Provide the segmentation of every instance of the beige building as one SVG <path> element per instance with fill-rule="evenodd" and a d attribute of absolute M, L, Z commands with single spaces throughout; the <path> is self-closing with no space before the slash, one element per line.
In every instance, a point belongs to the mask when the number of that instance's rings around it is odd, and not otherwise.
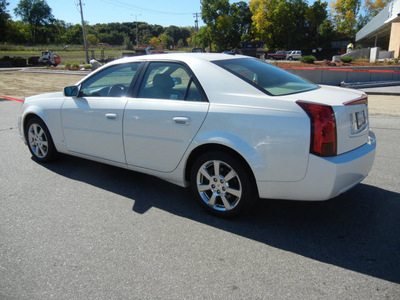
<path fill-rule="evenodd" d="M 390 51 L 394 51 L 394 58 L 400 58 L 400 0 L 393 0 L 376 16 L 359 31 L 356 35 L 356 42 L 364 47 L 378 47 Z"/>

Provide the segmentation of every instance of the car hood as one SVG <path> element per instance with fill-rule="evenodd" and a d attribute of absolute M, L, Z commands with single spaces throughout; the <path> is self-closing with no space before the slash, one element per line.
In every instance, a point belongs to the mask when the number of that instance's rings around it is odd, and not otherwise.
<path fill-rule="evenodd" d="M 64 92 L 51 92 L 53 93 L 48 93 L 36 95 L 25 98 L 25 102 L 29 102 L 43 100 L 53 99 L 57 98 L 61 98 L 65 97 L 63 93 Z"/>

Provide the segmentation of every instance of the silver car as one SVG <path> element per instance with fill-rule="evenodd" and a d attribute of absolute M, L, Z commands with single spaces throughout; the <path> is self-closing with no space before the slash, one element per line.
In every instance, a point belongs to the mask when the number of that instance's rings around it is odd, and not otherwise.
<path fill-rule="evenodd" d="M 302 57 L 302 52 L 299 50 L 292 50 L 287 53 L 286 58 L 288 60 L 300 60 Z"/>

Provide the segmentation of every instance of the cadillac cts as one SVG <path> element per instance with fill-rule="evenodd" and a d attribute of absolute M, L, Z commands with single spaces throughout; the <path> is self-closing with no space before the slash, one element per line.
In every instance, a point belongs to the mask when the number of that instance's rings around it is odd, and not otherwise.
<path fill-rule="evenodd" d="M 359 91 L 329 86 L 315 85 L 278 68 L 252 58 L 237 55 L 193 53 L 140 56 L 114 61 L 93 72 L 74 86 L 66 87 L 63 92 L 53 93 L 26 98 L 22 106 L 19 122 L 20 135 L 27 145 L 35 160 L 42 163 L 54 160 L 58 153 L 65 153 L 153 175 L 184 187 L 191 186 L 195 196 L 206 209 L 219 216 L 231 216 L 243 211 L 256 198 L 304 200 L 327 200 L 347 191 L 366 177 L 373 164 L 376 146 L 375 135 L 369 130 L 367 96 Z"/>

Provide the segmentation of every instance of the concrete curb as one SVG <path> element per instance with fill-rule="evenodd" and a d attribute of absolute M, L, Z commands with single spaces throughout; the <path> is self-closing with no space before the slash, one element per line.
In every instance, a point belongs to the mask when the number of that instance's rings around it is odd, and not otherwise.
<path fill-rule="evenodd" d="M 350 88 L 357 89 L 362 91 L 370 95 L 379 95 L 396 96 L 400 96 L 400 81 L 378 81 L 376 82 L 356 82 L 350 83 L 342 82 L 339 86 Z"/>
<path fill-rule="evenodd" d="M 359 89 L 359 90 L 364 92 L 369 95 L 376 95 L 393 96 L 400 96 L 400 91 L 384 91 L 378 89 L 372 88 L 361 88 L 363 89 Z M 396 87 L 399 89 L 400 90 L 400 87 Z"/>

